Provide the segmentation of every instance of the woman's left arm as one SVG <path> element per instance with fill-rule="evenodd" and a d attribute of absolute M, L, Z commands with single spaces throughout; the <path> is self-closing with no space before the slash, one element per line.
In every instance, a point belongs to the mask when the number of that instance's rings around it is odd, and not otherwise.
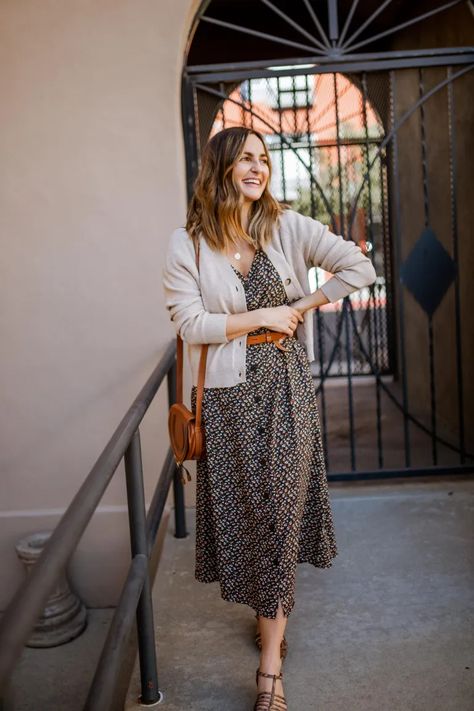
<path fill-rule="evenodd" d="M 325 304 L 329 303 L 329 299 L 325 295 L 321 288 L 319 288 L 314 292 L 291 303 L 291 307 L 297 309 L 301 314 Z"/>
<path fill-rule="evenodd" d="M 303 312 L 326 303 L 335 302 L 349 294 L 373 283 L 376 278 L 376 273 L 371 261 L 354 241 L 345 239 L 341 236 L 330 232 L 327 226 L 312 218 L 297 213 L 297 234 L 298 242 L 303 246 L 305 262 L 308 268 L 319 267 L 332 274 L 331 278 L 316 291 L 291 304 L 291 306 Z"/>

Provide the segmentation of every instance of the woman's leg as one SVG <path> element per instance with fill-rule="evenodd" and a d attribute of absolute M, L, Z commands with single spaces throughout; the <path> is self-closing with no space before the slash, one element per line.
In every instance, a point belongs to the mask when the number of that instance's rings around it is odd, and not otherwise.
<path fill-rule="evenodd" d="M 272 619 L 259 616 L 258 621 L 262 646 L 260 656 L 260 663 L 259 667 L 260 671 L 271 674 L 279 674 L 281 668 L 280 647 L 288 619 L 283 613 L 281 602 L 279 602 L 276 619 Z M 271 689 L 273 680 L 259 675 L 258 680 L 258 691 L 270 691 Z M 276 686 L 276 694 L 283 695 L 283 691 L 281 681 L 277 681 Z"/>

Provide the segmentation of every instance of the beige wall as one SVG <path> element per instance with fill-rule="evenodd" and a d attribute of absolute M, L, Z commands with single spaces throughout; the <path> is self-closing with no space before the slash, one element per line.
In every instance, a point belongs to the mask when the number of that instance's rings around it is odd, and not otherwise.
<path fill-rule="evenodd" d="M 24 574 L 14 552 L 15 541 L 26 533 L 53 527 L 174 334 L 164 308 L 161 281 L 164 246 L 171 231 L 183 222 L 186 199 L 180 107 L 180 77 L 186 38 L 197 3 L 189 0 L 74 0 L 4 0 L 0 6 L 0 177 L 1 272 L 0 279 L 1 384 L 0 607 L 4 607 Z M 88 605 L 114 605 L 128 556 L 123 476 L 119 470 L 72 563 L 73 576 Z M 142 435 L 148 501 L 164 455 L 167 407 L 165 388 L 143 424 Z"/>

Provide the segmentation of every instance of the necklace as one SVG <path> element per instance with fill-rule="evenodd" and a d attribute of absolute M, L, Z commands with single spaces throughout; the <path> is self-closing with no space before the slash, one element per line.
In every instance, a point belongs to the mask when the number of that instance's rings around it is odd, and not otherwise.
<path fill-rule="evenodd" d="M 241 254 L 238 250 L 237 252 L 233 254 L 233 255 L 236 260 L 240 260 L 241 258 Z M 256 247 L 255 243 L 253 243 L 253 246 Z"/>

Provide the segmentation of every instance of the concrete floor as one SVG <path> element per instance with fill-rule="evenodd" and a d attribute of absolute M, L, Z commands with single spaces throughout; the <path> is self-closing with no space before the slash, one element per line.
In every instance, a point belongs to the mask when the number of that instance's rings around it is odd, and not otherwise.
<path fill-rule="evenodd" d="M 296 605 L 287 627 L 289 653 L 284 665 L 284 681 L 289 711 L 472 711 L 474 707 L 474 595 L 473 534 L 474 481 L 452 480 L 439 482 L 431 480 L 420 483 L 387 483 L 330 486 L 339 551 L 331 569 L 320 570 L 306 564 L 298 566 Z M 207 585 L 194 581 L 194 511 L 188 510 L 189 538 L 177 540 L 168 532 L 154 590 L 159 679 L 165 698 L 161 707 L 173 711 L 251 711 L 255 696 L 254 676 L 259 657 L 253 641 L 255 619 L 249 607 L 221 600 L 217 583 Z M 138 675 L 135 668 L 126 709 L 135 709 L 139 690 Z"/>
<path fill-rule="evenodd" d="M 79 711 L 83 708 L 108 630 L 114 609 L 88 609 L 88 620 L 87 627 L 81 635 L 69 643 L 51 648 L 25 648 L 13 674 L 7 699 L 1 711 Z"/>

